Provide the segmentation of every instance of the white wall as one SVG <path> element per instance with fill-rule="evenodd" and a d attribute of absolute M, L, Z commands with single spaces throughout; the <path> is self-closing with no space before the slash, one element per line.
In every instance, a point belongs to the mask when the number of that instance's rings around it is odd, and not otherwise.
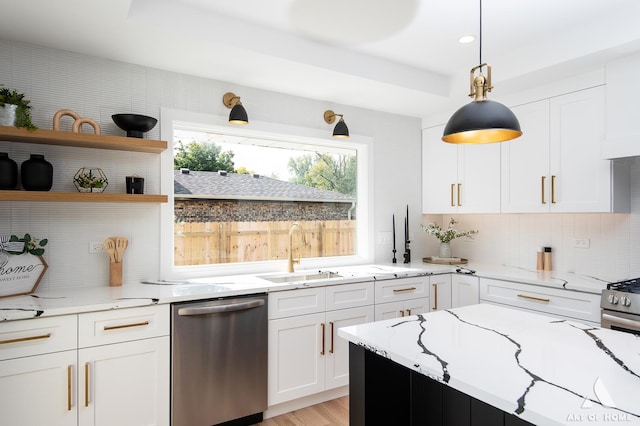
<path fill-rule="evenodd" d="M 421 125 L 418 119 L 345 106 L 247 87 L 236 84 L 169 72 L 41 47 L 0 40 L 0 83 L 25 93 L 31 101 L 35 125 L 50 130 L 54 113 L 63 108 L 73 109 L 81 116 L 96 120 L 105 134 L 123 134 L 111 121 L 113 113 L 132 112 L 159 117 L 161 106 L 209 114 L 226 115 L 229 111 L 222 104 L 222 95 L 229 90 L 240 96 L 251 120 L 287 124 L 326 131 L 328 137 L 333 128 L 323 121 L 323 113 L 327 108 L 343 114 L 351 132 L 373 138 L 374 168 L 374 222 L 375 262 L 389 262 L 391 258 L 391 243 L 379 244 L 381 232 L 391 232 L 391 216 L 395 212 L 400 236 L 406 207 L 409 206 L 414 259 L 418 259 L 426 241 L 420 238 L 421 174 L 420 167 Z M 108 285 L 108 261 L 106 255 L 88 254 L 88 243 L 116 235 L 129 237 L 130 243 L 124 262 L 124 281 L 158 278 L 160 209 L 158 205 L 16 202 L 1 201 L 0 206 L 0 234 L 22 234 L 28 232 L 37 238 L 49 238 L 45 257 L 50 267 L 39 287 Z M 124 192 L 124 176 L 135 173 L 146 177 L 146 193 L 159 192 L 159 155 L 0 142 L 0 152 L 6 152 L 19 164 L 32 153 L 42 153 L 54 166 L 54 190 L 74 190 L 70 179 L 81 166 L 102 167 L 109 179 L 108 192 Z M 147 134 L 149 138 L 160 138 L 160 125 Z M 69 123 L 63 120 L 63 128 L 69 130 Z M 398 240 L 400 259 L 403 248 Z"/>

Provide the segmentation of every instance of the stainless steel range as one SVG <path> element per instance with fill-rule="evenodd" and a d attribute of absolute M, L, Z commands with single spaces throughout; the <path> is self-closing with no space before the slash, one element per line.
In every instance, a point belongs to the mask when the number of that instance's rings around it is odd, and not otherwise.
<path fill-rule="evenodd" d="M 640 335 L 640 278 L 639 278 L 619 282 L 607 284 L 607 289 L 603 291 L 601 298 L 601 327 L 608 328 Z"/>

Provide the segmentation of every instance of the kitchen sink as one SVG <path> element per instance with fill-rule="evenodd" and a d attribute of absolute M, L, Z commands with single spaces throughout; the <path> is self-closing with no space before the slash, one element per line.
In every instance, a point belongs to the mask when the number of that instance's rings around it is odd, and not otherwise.
<path fill-rule="evenodd" d="M 301 273 L 295 273 L 275 274 L 261 275 L 257 277 L 275 283 L 298 282 L 306 282 L 313 281 L 330 279 L 335 278 L 340 278 L 343 276 L 335 272 L 325 271 L 318 271 L 320 272 L 311 273 L 307 272 Z"/>

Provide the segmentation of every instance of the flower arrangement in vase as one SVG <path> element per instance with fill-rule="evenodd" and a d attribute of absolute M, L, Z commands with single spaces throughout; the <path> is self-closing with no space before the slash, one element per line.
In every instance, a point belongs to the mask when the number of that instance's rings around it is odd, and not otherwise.
<path fill-rule="evenodd" d="M 446 229 L 442 229 L 437 223 L 431 223 L 427 225 L 422 225 L 423 230 L 428 234 L 434 236 L 440 240 L 439 257 L 444 258 L 451 258 L 451 249 L 449 243 L 456 238 L 464 237 L 473 238 L 473 236 L 479 232 L 478 230 L 471 230 L 462 232 L 457 230 L 453 227 L 458 222 L 453 218 L 451 218 Z"/>
<path fill-rule="evenodd" d="M 108 185 L 108 180 L 102 169 L 98 168 L 84 168 L 79 169 L 75 175 L 73 182 L 79 192 L 103 192 Z"/>

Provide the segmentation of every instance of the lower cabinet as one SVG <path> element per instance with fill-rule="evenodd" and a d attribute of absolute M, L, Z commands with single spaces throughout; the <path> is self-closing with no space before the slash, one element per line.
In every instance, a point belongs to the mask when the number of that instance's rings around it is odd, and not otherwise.
<path fill-rule="evenodd" d="M 0 409 L 3 424 L 28 425 L 40 424 L 69 426 L 118 425 L 152 425 L 163 426 L 169 424 L 169 357 L 170 349 L 168 304 L 149 307 L 124 309 L 85 314 L 4 322 L 0 327 Z"/>
<path fill-rule="evenodd" d="M 375 321 L 393 318 L 400 317 L 429 312 L 429 277 L 414 277 L 390 280 L 376 281 L 375 286 Z"/>
<path fill-rule="evenodd" d="M 160 337 L 82 349 L 78 351 L 79 379 L 79 425 L 169 425 L 169 351 L 170 343 L 169 336 Z"/>
<path fill-rule="evenodd" d="M 478 277 L 465 274 L 445 274 L 443 275 L 434 275 L 429 277 L 430 281 L 430 287 L 431 311 L 460 307 L 479 303 L 479 281 Z"/>
<path fill-rule="evenodd" d="M 336 336 L 338 328 L 374 321 L 373 294 L 373 282 L 360 283 L 277 292 L 269 293 L 270 318 L 269 323 L 268 386 L 268 405 L 271 406 L 348 384 L 349 371 L 348 342 Z"/>
<path fill-rule="evenodd" d="M 483 303 L 490 303 L 504 305 L 514 308 L 541 313 L 564 319 L 575 319 L 599 326 L 600 320 L 600 295 L 541 286 L 500 280 L 481 278 L 480 283 L 480 298 Z"/>
<path fill-rule="evenodd" d="M 0 361 L 0 410 L 3 424 L 10 425 L 46 425 L 69 426 L 78 424 L 76 399 L 77 395 L 77 389 L 75 382 L 77 375 L 77 350 L 67 351 Z"/>

